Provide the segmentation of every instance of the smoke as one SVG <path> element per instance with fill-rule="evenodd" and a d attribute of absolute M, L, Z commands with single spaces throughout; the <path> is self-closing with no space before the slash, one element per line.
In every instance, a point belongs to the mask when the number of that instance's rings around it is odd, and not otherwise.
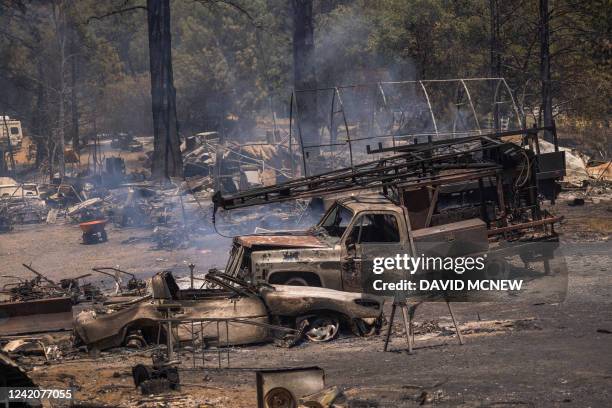
<path fill-rule="evenodd" d="M 498 109 L 502 129 L 517 128 L 517 117 L 511 95 L 500 81 L 451 81 L 443 82 L 431 81 L 415 82 L 417 70 L 412 60 L 403 53 L 385 55 L 371 42 L 381 28 L 372 7 L 365 7 L 357 2 L 350 5 L 341 5 L 327 13 L 316 14 L 315 51 L 318 90 L 297 90 L 293 108 L 293 123 L 292 134 L 301 139 L 293 157 L 302 161 L 298 167 L 304 166 L 304 173 L 293 172 L 293 176 L 314 175 L 371 161 L 393 153 L 373 154 L 368 151 L 402 144 L 467 136 L 493 128 L 493 110 Z M 227 217 L 226 221 L 232 220 L 244 230 L 252 232 L 256 229 L 293 229 L 286 215 L 270 215 L 270 225 L 254 226 L 258 223 L 247 219 L 252 216 L 280 213 L 293 213 L 293 209 L 266 205 L 267 210 L 252 208 L 245 210 L 243 216 Z M 261 140 L 261 132 L 254 126 L 250 129 L 242 129 L 234 140 Z M 235 176 L 236 192 L 248 188 L 248 183 L 241 185 Z M 315 105 L 316 114 L 304 114 L 313 101 Z M 319 135 L 302 134 L 304 129 L 315 130 Z M 281 127 L 286 134 L 289 124 L 283 123 Z M 266 122 L 260 119 L 256 125 Z"/>
<path fill-rule="evenodd" d="M 356 4 L 351 5 L 341 5 L 329 13 L 318 15 L 315 33 L 318 87 L 371 83 L 383 81 L 409 80 L 415 78 L 415 69 L 412 59 L 398 56 L 391 58 L 380 54 L 371 45 L 371 38 L 377 28 L 373 16 L 368 14 L 369 8 Z"/>
<path fill-rule="evenodd" d="M 223 236 L 229 236 L 248 235 L 256 233 L 266 233 L 284 231 L 304 231 L 313 226 L 319 221 L 324 212 L 323 206 L 319 200 L 297 200 L 280 203 L 263 204 L 242 209 L 226 210 L 218 210 L 215 216 L 216 231 Z"/>
<path fill-rule="evenodd" d="M 377 29 L 371 7 L 354 3 L 350 5 L 341 5 L 326 13 L 316 15 L 315 44 L 317 86 L 320 90 L 316 92 L 308 91 L 297 92 L 295 105 L 297 109 L 295 133 L 302 135 L 303 162 L 305 175 L 314 175 L 376 159 L 367 153 L 367 146 L 378 147 L 379 141 L 385 148 L 392 144 L 391 137 L 379 138 L 388 133 L 392 119 L 388 112 L 381 111 L 382 102 L 380 91 L 375 84 L 379 82 L 412 79 L 415 73 L 414 64 L 410 58 L 384 56 L 371 46 L 371 37 Z M 303 115 L 310 101 L 316 101 L 316 115 Z M 319 133 L 318 137 L 303 135 L 304 129 L 316 129 Z"/>

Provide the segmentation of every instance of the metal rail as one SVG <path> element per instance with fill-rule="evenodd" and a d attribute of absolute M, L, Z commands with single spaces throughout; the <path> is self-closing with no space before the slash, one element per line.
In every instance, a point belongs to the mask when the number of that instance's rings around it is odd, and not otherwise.
<path fill-rule="evenodd" d="M 162 329 L 166 332 L 166 345 L 167 349 L 166 356 L 168 361 L 180 361 L 182 351 L 186 352 L 191 354 L 192 368 L 196 369 L 196 363 L 200 358 L 196 355 L 201 353 L 201 368 L 212 368 L 207 365 L 206 354 L 217 355 L 217 368 L 221 370 L 225 359 L 226 363 L 225 368 L 230 368 L 231 364 L 230 354 L 231 350 L 230 335 L 230 324 L 237 325 L 241 324 L 259 327 L 272 331 L 282 332 L 293 335 L 299 335 L 299 330 L 271 324 L 259 322 L 245 318 L 177 318 L 169 317 L 158 320 L 157 344 L 160 345 Z M 189 347 L 181 346 L 178 330 L 180 326 L 186 327 L 191 335 Z M 204 336 L 205 328 L 212 324 L 216 335 L 208 338 Z"/>

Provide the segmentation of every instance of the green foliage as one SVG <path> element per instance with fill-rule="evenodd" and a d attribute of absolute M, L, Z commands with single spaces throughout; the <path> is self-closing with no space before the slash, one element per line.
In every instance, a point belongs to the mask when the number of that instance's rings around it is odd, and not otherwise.
<path fill-rule="evenodd" d="M 521 0 L 328 0 L 315 2 L 315 32 L 318 85 L 324 86 L 385 80 L 449 78 L 488 76 L 490 71 L 490 4 L 497 2 L 500 14 L 499 52 L 502 65 L 502 75 L 507 78 L 518 101 L 532 110 L 540 104 L 538 22 L 538 2 Z M 147 28 L 145 11 L 137 9 L 96 19 L 124 6 L 143 6 L 142 0 L 100 2 L 92 0 L 53 0 L 42 2 L 24 2 L 26 8 L 0 5 L 0 89 L 0 108 L 22 118 L 30 132 L 48 132 L 58 125 L 58 98 L 67 98 L 71 88 L 69 58 L 78 58 L 77 93 L 82 134 L 116 130 L 128 130 L 149 134 L 151 118 Z M 178 115 L 183 133 L 206 130 L 221 118 L 231 115 L 252 119 L 272 106 L 281 114 L 285 113 L 293 79 L 292 54 L 292 3 L 285 0 L 234 0 L 230 2 L 206 0 L 173 0 L 172 7 L 174 78 L 178 104 Z M 568 0 L 551 0 L 551 47 L 554 103 L 560 119 L 609 124 L 611 90 L 610 0 L 579 2 Z M 69 34 L 76 37 L 74 47 L 62 61 L 57 41 Z M 65 24 L 71 32 L 63 32 L 53 17 L 53 8 L 65 9 Z M 63 90 L 57 89 L 61 78 L 67 80 Z"/>

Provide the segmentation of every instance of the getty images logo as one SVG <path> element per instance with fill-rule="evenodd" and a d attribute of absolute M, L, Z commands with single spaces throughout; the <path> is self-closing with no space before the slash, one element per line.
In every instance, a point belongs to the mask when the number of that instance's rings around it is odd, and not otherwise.
<path fill-rule="evenodd" d="M 485 263 L 486 255 L 477 257 L 450 257 L 428 256 L 422 255 L 418 257 L 412 257 L 407 254 L 398 254 L 393 257 L 377 257 L 373 259 L 373 273 L 378 275 L 382 274 L 386 271 L 405 271 L 414 274 L 418 271 L 453 271 L 460 276 L 467 271 L 481 271 L 485 269 Z"/>

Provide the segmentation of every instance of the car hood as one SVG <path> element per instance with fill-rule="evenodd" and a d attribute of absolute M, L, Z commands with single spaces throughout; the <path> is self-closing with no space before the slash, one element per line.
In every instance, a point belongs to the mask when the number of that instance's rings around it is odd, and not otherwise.
<path fill-rule="evenodd" d="M 272 285 L 272 288 L 263 288 L 260 293 L 271 315 L 286 316 L 294 316 L 307 315 L 313 312 L 322 311 L 333 311 L 350 318 L 377 318 L 382 314 L 384 299 L 374 295 L 341 291 L 327 288 L 304 286 Z"/>
<path fill-rule="evenodd" d="M 312 235 L 306 234 L 301 235 L 252 235 L 237 237 L 236 241 L 241 245 L 248 248 L 255 247 L 295 248 L 323 248 L 328 246 L 323 241 Z"/>

